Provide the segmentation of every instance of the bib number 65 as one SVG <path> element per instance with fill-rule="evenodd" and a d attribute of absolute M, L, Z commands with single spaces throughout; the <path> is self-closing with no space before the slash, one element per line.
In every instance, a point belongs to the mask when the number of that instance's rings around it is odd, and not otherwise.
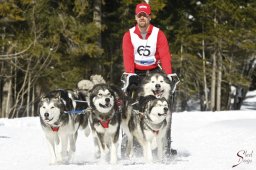
<path fill-rule="evenodd" d="M 149 46 L 139 46 L 137 49 L 138 54 L 141 56 L 143 55 L 144 56 L 149 56 L 151 54 L 149 49 L 147 49 L 151 47 Z"/>

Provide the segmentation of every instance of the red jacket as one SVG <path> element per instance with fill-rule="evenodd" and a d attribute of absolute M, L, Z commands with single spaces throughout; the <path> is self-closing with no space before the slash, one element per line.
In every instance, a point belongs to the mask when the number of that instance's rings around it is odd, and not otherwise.
<path fill-rule="evenodd" d="M 158 35 L 156 47 L 156 52 L 155 56 L 157 61 L 156 64 L 148 66 L 143 66 L 135 64 L 134 59 L 134 48 L 132 43 L 131 40 L 130 32 L 128 31 L 124 34 L 122 46 L 123 52 L 123 58 L 124 68 L 126 73 L 134 73 L 135 69 L 140 70 L 148 70 L 153 69 L 157 67 L 157 63 L 160 61 L 162 68 L 166 74 L 171 74 L 172 72 L 171 59 L 171 54 L 169 50 L 169 47 L 167 39 L 163 32 L 164 31 L 159 30 Z M 152 31 L 154 25 L 150 25 L 146 36 L 146 40 L 149 37 Z M 138 27 L 137 24 L 134 33 L 135 33 L 141 38 L 142 38 Z"/>

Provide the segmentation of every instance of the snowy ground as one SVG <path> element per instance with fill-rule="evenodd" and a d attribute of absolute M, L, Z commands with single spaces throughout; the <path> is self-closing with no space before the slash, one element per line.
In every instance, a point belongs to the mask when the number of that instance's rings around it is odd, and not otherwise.
<path fill-rule="evenodd" d="M 126 160 L 120 159 L 117 165 L 110 165 L 106 163 L 98 163 L 95 159 L 93 145 L 91 137 L 86 138 L 80 130 L 77 145 L 77 151 L 73 163 L 68 165 L 48 165 L 48 158 L 49 154 L 45 138 L 40 126 L 39 118 L 23 118 L 10 120 L 6 119 L 0 119 L 0 170 L 79 170 L 101 169 L 126 170 L 150 170 L 154 169 L 161 170 L 226 170 L 230 169 L 239 170 L 256 170 L 256 110 L 248 110 L 248 107 L 243 107 L 243 110 L 239 111 L 207 112 L 185 112 L 173 114 L 173 142 L 172 146 L 178 150 L 178 155 L 163 163 L 144 164 L 140 155 L 130 160 Z M 249 102 L 255 105 L 256 98 L 251 97 Z M 253 109 L 248 102 L 246 105 Z M 232 165 L 240 164 L 233 168 Z"/>

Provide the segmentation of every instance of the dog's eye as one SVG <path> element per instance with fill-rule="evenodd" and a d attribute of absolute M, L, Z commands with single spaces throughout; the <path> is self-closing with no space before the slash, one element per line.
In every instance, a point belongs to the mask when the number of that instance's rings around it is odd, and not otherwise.
<path fill-rule="evenodd" d="M 107 96 L 110 96 L 112 94 L 108 93 L 107 92 Z"/>
<path fill-rule="evenodd" d="M 53 106 L 49 109 L 53 109 L 55 107 Z"/>
<path fill-rule="evenodd" d="M 101 97 L 103 95 L 100 93 L 97 95 Z"/>
<path fill-rule="evenodd" d="M 159 81 L 162 83 L 163 83 L 163 80 Z"/>
<path fill-rule="evenodd" d="M 155 81 L 152 81 L 152 83 L 155 83 Z"/>

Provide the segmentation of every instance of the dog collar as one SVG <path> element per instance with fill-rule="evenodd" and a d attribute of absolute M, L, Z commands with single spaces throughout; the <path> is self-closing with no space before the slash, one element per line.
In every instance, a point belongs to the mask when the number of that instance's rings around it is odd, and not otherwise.
<path fill-rule="evenodd" d="M 154 124 L 149 118 L 145 118 L 144 121 L 144 125 L 146 125 L 151 131 L 157 135 L 158 135 L 159 131 L 164 125 L 165 123 L 166 125 L 166 120 L 164 120 L 164 121 L 157 124 Z"/>
<path fill-rule="evenodd" d="M 54 132 L 58 132 L 59 128 L 60 127 L 51 127 L 52 131 Z"/>
<path fill-rule="evenodd" d="M 106 115 L 100 115 L 100 111 L 99 113 L 96 109 L 96 112 L 92 112 L 96 117 L 96 118 L 102 126 L 104 128 L 109 128 L 109 124 L 112 118 L 114 117 L 115 113 L 114 111 L 113 114 L 111 114 L 112 112 L 110 114 Z"/>
<path fill-rule="evenodd" d="M 99 121 L 103 128 L 109 128 L 110 119 L 105 120 L 107 121 L 99 120 Z"/>

